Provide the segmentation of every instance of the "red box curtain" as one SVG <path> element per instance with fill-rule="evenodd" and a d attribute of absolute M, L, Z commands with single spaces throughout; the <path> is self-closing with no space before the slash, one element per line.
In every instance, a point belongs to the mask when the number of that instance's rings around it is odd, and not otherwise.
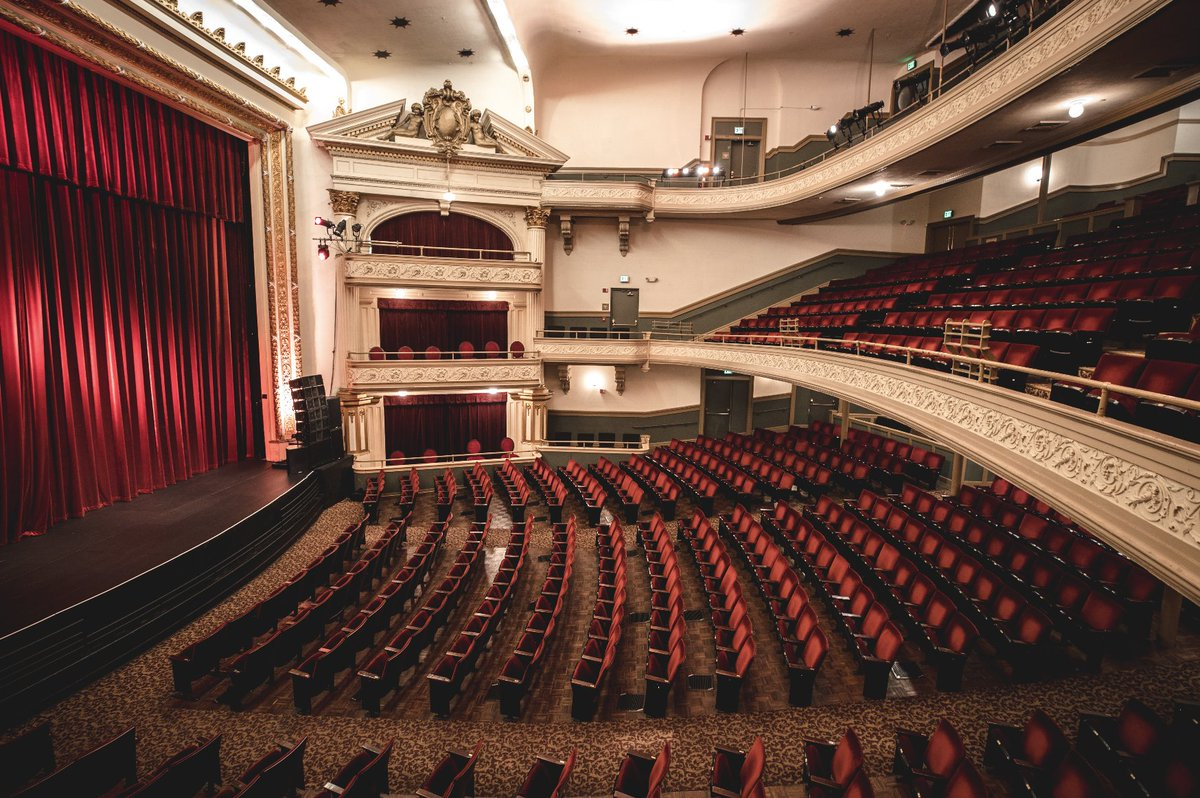
<path fill-rule="evenodd" d="M 469 440 L 479 440 L 483 452 L 497 452 L 506 433 L 506 394 L 436 395 L 413 397 L 385 397 L 385 436 L 388 455 L 397 451 L 404 452 L 407 459 L 412 460 L 429 448 L 440 454 L 466 453 Z"/>

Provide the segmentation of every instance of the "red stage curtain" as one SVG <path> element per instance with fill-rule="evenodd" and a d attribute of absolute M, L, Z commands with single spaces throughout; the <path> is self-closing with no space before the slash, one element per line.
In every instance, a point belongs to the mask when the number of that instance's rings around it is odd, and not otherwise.
<path fill-rule="evenodd" d="M 0 100 L 0 218 L 0 348 L 3 352 L 0 400 L 0 512 L 6 544 L 66 518 L 161 487 L 253 453 L 259 438 L 258 371 L 250 229 L 246 220 L 248 152 L 245 144 L 0 30 L 0 71 L 7 87 Z"/>
<path fill-rule="evenodd" d="M 388 219 L 378 225 L 370 234 L 373 241 L 398 242 L 404 246 L 398 248 L 374 244 L 371 251 L 384 254 L 426 255 L 440 257 L 478 258 L 513 260 L 513 243 L 505 232 L 486 221 L 470 216 L 452 213 L 444 217 L 435 211 L 410 213 Z M 456 247 L 501 251 L 481 253 L 452 249 Z M 444 250 L 432 250 L 422 253 L 417 250 L 418 246 L 448 248 Z"/>
<path fill-rule="evenodd" d="M 506 395 L 502 394 L 482 394 L 385 397 L 385 435 L 387 452 L 402 451 L 410 458 L 418 457 L 427 449 L 433 449 L 440 454 L 458 454 L 467 452 L 467 443 L 472 439 L 480 440 L 484 452 L 499 452 L 500 441 L 506 436 Z"/>
<path fill-rule="evenodd" d="M 379 299 L 380 319 L 380 345 L 385 351 L 394 352 L 404 345 L 421 352 L 429 346 L 436 346 L 444 352 L 458 350 L 461 341 L 469 341 L 480 351 L 487 341 L 496 341 L 503 350 L 508 346 L 507 323 L 508 302 L 467 302 L 428 300 Z"/>

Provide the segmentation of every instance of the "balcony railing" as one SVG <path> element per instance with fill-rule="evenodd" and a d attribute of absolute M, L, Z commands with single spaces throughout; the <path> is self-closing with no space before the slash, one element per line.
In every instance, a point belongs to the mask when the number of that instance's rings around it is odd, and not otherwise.
<path fill-rule="evenodd" d="M 409 350 L 405 351 L 390 351 L 378 349 L 371 351 L 353 351 L 348 354 L 349 359 L 359 365 L 374 365 L 386 360 L 392 366 L 395 362 L 406 363 L 418 361 L 424 363 L 448 360 L 461 361 L 536 360 L 540 359 L 540 352 L 521 349 L 511 349 L 491 351 L 481 350 L 468 350 L 439 351 L 435 354 L 424 351 Z"/>
<path fill-rule="evenodd" d="M 400 255 L 411 257 L 419 257 L 458 260 L 487 260 L 532 262 L 531 252 L 526 251 L 463 247 L 449 247 L 409 244 L 402 242 L 367 239 L 352 245 L 349 254 Z"/>

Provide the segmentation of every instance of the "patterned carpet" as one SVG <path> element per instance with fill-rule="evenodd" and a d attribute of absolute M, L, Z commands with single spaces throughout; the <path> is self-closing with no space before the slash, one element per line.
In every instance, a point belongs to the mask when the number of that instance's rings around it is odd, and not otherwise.
<path fill-rule="evenodd" d="M 477 770 L 478 796 L 512 795 L 536 754 L 564 756 L 574 747 L 580 753 L 570 792 L 574 795 L 610 794 L 612 779 L 625 750 L 655 751 L 669 739 L 673 752 L 668 785 L 673 792 L 706 789 L 714 745 L 743 747 L 762 734 L 767 749 L 767 785 L 795 785 L 801 778 L 800 740 L 805 737 L 832 738 L 851 725 L 861 736 L 879 795 L 901 794 L 889 776 L 894 730 L 900 726 L 928 731 L 939 717 L 948 717 L 960 731 L 977 763 L 988 721 L 1020 723 L 1031 706 L 1043 706 L 1073 734 L 1078 711 L 1114 713 L 1125 699 L 1136 696 L 1167 713 L 1173 699 L 1200 697 L 1200 649 L 1194 635 L 1185 635 L 1178 647 L 1109 665 L 1099 675 L 1080 675 L 1049 683 L 993 686 L 958 694 L 925 694 L 882 702 L 846 701 L 806 708 L 720 716 L 713 714 L 652 720 L 630 712 L 622 719 L 588 724 L 569 722 L 437 721 L 426 711 L 370 719 L 358 713 L 298 716 L 266 701 L 236 714 L 214 700 L 220 689 L 211 689 L 194 702 L 182 702 L 172 696 L 168 656 L 255 602 L 323 549 L 361 511 L 358 505 L 345 501 L 325 511 L 313 528 L 271 567 L 203 617 L 129 663 L 37 716 L 13 733 L 46 719 L 51 720 L 58 759 L 64 763 L 131 725 L 138 729 L 139 769 L 145 773 L 191 741 L 223 732 L 222 756 L 224 775 L 229 782 L 278 740 L 308 735 L 307 782 L 321 785 L 364 743 L 397 740 L 390 768 L 392 790 L 398 793 L 415 791 L 446 749 L 486 741 Z M 458 520 L 446 544 L 454 552 L 465 536 L 466 520 Z M 539 522 L 531 557 L 546 545 L 546 525 Z M 777 797 L 804 793 L 781 786 L 770 790 Z M 507 532 L 488 541 L 493 547 L 506 544 Z M 380 527 L 371 527 L 368 541 L 379 535 Z M 524 607 L 514 604 L 512 611 L 524 615 Z M 275 688 L 287 682 L 282 673 Z M 432 508 L 421 506 L 425 518 Z"/>

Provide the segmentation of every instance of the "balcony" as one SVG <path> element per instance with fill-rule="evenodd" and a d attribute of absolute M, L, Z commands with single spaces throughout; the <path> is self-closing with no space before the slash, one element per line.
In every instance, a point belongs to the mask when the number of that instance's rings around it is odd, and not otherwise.
<path fill-rule="evenodd" d="M 442 352 L 437 359 L 415 356 L 412 352 L 351 352 L 347 364 L 347 377 L 350 389 L 361 393 L 384 393 L 402 390 L 440 390 L 489 389 L 511 390 L 536 387 L 542 383 L 542 361 L 539 353 L 515 350 L 487 353 Z"/>
<path fill-rule="evenodd" d="M 496 291 L 540 291 L 542 287 L 542 264 L 533 261 L 530 252 L 502 252 L 476 249 L 472 250 L 394 244 L 383 246 L 378 242 L 367 242 L 362 248 L 373 250 L 351 252 L 345 256 L 345 276 L 347 285 L 395 287 L 457 288 Z"/>

